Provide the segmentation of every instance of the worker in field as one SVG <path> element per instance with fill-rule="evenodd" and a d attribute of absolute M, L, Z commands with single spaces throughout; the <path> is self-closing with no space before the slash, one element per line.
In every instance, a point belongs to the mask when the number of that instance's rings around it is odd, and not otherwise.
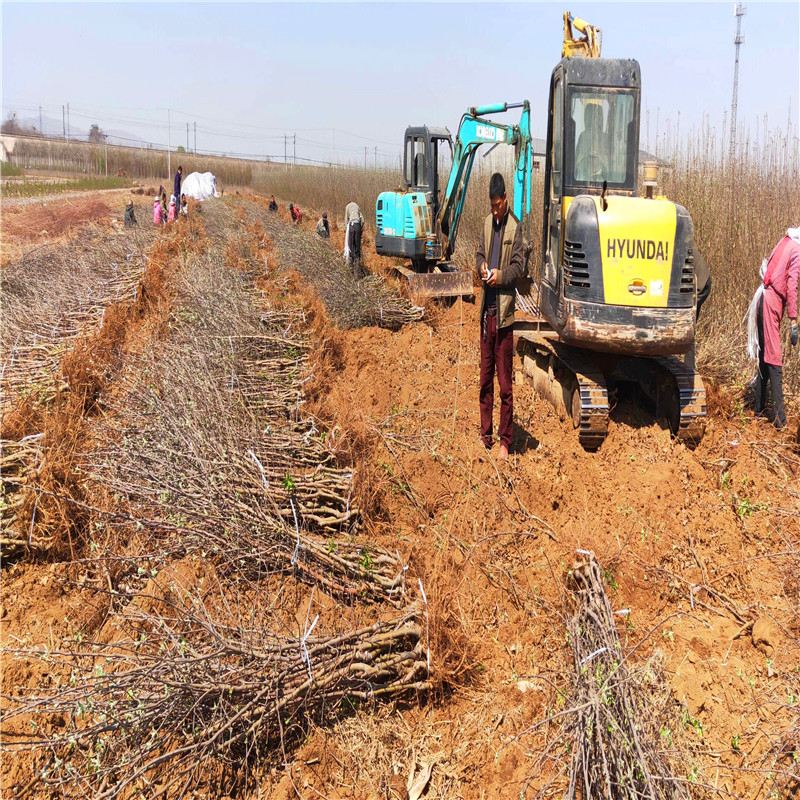
<path fill-rule="evenodd" d="M 696 370 L 696 327 L 700 314 L 702 306 L 709 296 L 711 289 L 711 280 L 710 271 L 706 261 L 699 249 L 695 248 L 694 253 L 694 267 L 696 287 L 696 302 L 695 335 L 691 348 L 684 358 L 684 362 L 687 367 L 692 370 Z"/>
<path fill-rule="evenodd" d="M 293 222 L 299 224 L 302 220 L 303 215 L 301 210 L 299 206 L 290 202 L 289 209 L 291 218 Z"/>
<path fill-rule="evenodd" d="M 177 207 L 175 195 L 171 195 L 168 207 L 167 222 L 174 222 L 177 217 Z"/>
<path fill-rule="evenodd" d="M 182 172 L 182 167 L 183 166 L 179 165 L 175 174 L 174 179 L 174 189 L 173 194 L 176 199 L 180 198 L 181 194 Z"/>
<path fill-rule="evenodd" d="M 180 214 L 182 216 L 188 218 L 188 202 L 187 198 L 185 194 L 181 195 Z"/>
<path fill-rule="evenodd" d="M 268 207 L 269 211 L 273 212 L 277 212 L 278 210 L 278 205 L 274 197 L 274 195 L 271 195 L 270 201 Z"/>
<path fill-rule="evenodd" d="M 132 227 L 138 225 L 138 220 L 136 219 L 133 199 L 131 196 L 125 208 L 124 221 L 124 227 Z"/>
<path fill-rule="evenodd" d="M 329 224 L 327 216 L 327 212 L 323 212 L 322 216 L 318 222 L 316 227 L 316 231 L 317 235 L 324 239 L 330 238 L 330 231 Z"/>
<path fill-rule="evenodd" d="M 498 437 L 500 444 L 498 458 L 506 461 L 512 445 L 513 433 L 513 387 L 512 374 L 514 343 L 513 326 L 515 311 L 515 284 L 524 272 L 524 258 L 522 230 L 519 220 L 510 212 L 503 175 L 494 172 L 490 180 L 490 199 L 491 213 L 485 218 L 476 255 L 476 268 L 482 281 L 480 359 L 480 421 L 481 439 L 487 450 L 493 446 L 494 377 L 496 371 L 501 401 Z"/>
<path fill-rule="evenodd" d="M 364 216 L 356 202 L 352 201 L 346 205 L 345 214 L 345 244 L 344 257 L 347 264 L 356 279 L 360 279 L 362 275 L 361 264 L 361 242 L 365 222 Z"/>
<path fill-rule="evenodd" d="M 161 221 L 166 224 L 168 213 L 168 206 L 166 192 L 164 191 L 161 195 L 160 201 L 161 209 Z"/>
<path fill-rule="evenodd" d="M 787 234 L 775 247 L 766 263 L 762 284 L 757 291 L 753 301 L 757 304 L 758 361 L 759 365 L 754 384 L 754 409 L 757 416 L 764 415 L 767 397 L 767 383 L 770 383 L 774 426 L 780 429 L 786 426 L 782 379 L 782 359 L 780 337 L 780 324 L 784 314 L 788 314 L 790 321 L 790 341 L 792 346 L 798 345 L 798 283 L 800 279 L 800 227 L 788 229 Z"/>
<path fill-rule="evenodd" d="M 164 221 L 162 211 L 161 196 L 156 196 L 154 200 L 153 207 L 153 222 L 155 226 L 161 225 Z"/>

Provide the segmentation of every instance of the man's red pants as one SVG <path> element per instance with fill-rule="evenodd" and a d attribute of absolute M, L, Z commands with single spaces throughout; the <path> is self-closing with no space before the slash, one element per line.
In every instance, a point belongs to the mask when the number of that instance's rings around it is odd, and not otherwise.
<path fill-rule="evenodd" d="M 497 330 L 497 313 L 491 314 L 487 312 L 485 318 L 485 334 L 481 330 L 480 397 L 481 437 L 485 446 L 491 447 L 493 443 L 492 420 L 494 397 L 494 377 L 496 369 L 501 401 L 498 440 L 510 450 L 513 438 L 513 388 L 512 379 L 513 357 L 513 324 Z"/>

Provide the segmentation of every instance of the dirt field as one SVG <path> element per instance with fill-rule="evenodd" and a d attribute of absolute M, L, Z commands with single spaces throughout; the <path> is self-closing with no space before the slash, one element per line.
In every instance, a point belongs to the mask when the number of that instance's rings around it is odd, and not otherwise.
<path fill-rule="evenodd" d="M 3 383 L 3 512 L 16 518 L 3 537 L 28 538 L 29 550 L 2 559 L 3 796 L 121 796 L 393 798 L 523 798 L 568 796 L 577 679 L 568 630 L 574 605 L 571 581 L 582 551 L 592 551 L 600 565 L 638 707 L 640 736 L 649 735 L 672 776 L 675 798 L 790 798 L 800 792 L 800 458 L 797 408 L 782 433 L 752 416 L 739 386 L 710 386 L 708 430 L 700 446 L 690 451 L 629 402 L 614 407 L 608 438 L 597 454 L 582 451 L 574 431 L 524 382 L 514 386 L 514 450 L 507 464 L 480 445 L 478 422 L 478 304 L 460 301 L 392 330 L 377 325 L 349 329 L 334 325 L 329 285 L 315 279 L 339 264 L 340 230 L 327 246 L 312 235 L 316 217 L 308 212 L 300 230 L 250 196 L 224 196 L 186 222 L 136 241 L 148 265 L 85 329 L 66 332 L 36 378 L 39 394 Z M 169 761 L 138 784 L 120 785 L 124 764 L 98 746 L 94 774 L 86 750 L 77 776 L 54 770 L 51 752 L 68 762 L 87 744 L 47 746 L 89 724 L 76 699 L 33 708 L 32 699 L 68 692 L 80 652 L 94 653 L 85 680 L 95 679 L 100 653 L 112 653 L 120 677 L 129 652 L 93 649 L 128 643 L 126 625 L 139 613 L 152 622 L 168 601 L 167 582 L 193 597 L 254 611 L 251 627 L 291 638 L 300 659 L 315 615 L 320 621 L 314 636 L 344 637 L 369 626 L 394 625 L 399 609 L 416 609 L 410 672 L 385 667 L 386 692 L 356 693 L 344 678 L 342 694 L 325 694 L 323 655 L 301 661 L 300 672 L 318 670 L 303 704 L 276 715 L 278 728 L 249 727 L 242 743 L 203 758 L 177 785 L 169 785 Z M 264 336 L 284 349 L 261 360 L 244 397 L 254 437 L 232 447 L 236 411 L 205 421 L 177 377 L 159 390 L 159 364 L 187 364 L 208 346 L 211 376 L 235 338 L 213 313 L 213 299 L 232 297 L 241 335 Z M 3 207 L 3 279 L 19 279 L 26 254 L 48 242 L 68 250 L 91 228 L 96 247 L 120 247 L 125 233 L 109 222 L 110 195 L 99 201 L 54 201 L 19 220 Z M 236 577 L 237 542 L 208 553 L 187 543 L 219 512 L 228 531 L 260 531 L 251 549 L 261 561 L 257 576 Z M 171 442 L 184 425 L 226 445 L 210 456 L 198 437 L 184 458 Z M 381 594 L 378 573 L 397 554 L 404 598 Z M 221 371 L 220 403 L 232 401 L 246 376 L 238 363 Z M 324 558 L 353 552 L 362 568 L 324 573 Z M 272 466 L 254 441 L 280 430 L 287 444 L 274 446 Z M 169 446 L 175 458 L 174 482 L 160 479 L 158 455 Z M 246 671 L 229 653 L 231 695 Z M 273 523 L 288 535 L 288 544 L 268 550 Z M 316 480 L 326 480 L 325 516 L 315 505 Z M 25 440 L 40 435 L 44 461 L 26 450 Z M 262 502 L 267 511 L 250 517 L 236 503 Z M 16 369 L 4 334 L 5 381 Z M 137 216 L 150 229 L 146 198 L 138 198 Z M 341 279 L 354 304 L 372 302 Z M 159 720 L 161 746 L 177 733 Z M 192 620 L 198 603 L 188 600 L 178 607 Z M 296 562 L 302 548 L 322 560 Z M 242 651 L 267 647 L 256 635 Z M 271 673 L 255 672 L 253 693 Z M 183 745 L 203 740 L 196 726 Z M 175 410 L 175 427 L 158 423 Z"/>

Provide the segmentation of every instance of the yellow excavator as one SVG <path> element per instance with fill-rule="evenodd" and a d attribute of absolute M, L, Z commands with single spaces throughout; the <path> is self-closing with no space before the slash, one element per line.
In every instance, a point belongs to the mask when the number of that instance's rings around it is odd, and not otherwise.
<path fill-rule="evenodd" d="M 602 30 L 565 13 L 562 58 L 553 71 L 550 86 L 544 196 L 542 259 L 530 293 L 519 297 L 515 337 L 526 377 L 566 418 L 570 416 L 585 449 L 596 450 L 607 436 L 610 392 L 626 395 L 668 424 L 675 436 L 693 446 L 704 436 L 706 412 L 705 389 L 699 375 L 674 356 L 688 352 L 694 343 L 696 307 L 693 225 L 687 209 L 662 197 L 638 197 L 641 78 L 636 60 L 601 58 Z"/>

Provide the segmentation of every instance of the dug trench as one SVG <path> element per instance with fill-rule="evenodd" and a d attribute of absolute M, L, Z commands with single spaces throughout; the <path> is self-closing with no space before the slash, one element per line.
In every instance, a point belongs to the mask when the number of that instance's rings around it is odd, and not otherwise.
<path fill-rule="evenodd" d="M 431 672 L 416 688 L 387 698 L 357 694 L 331 663 L 330 674 L 351 690 L 347 702 L 319 688 L 243 751 L 232 744 L 194 784 L 196 796 L 351 797 L 533 797 L 567 787 L 571 751 L 560 726 L 572 704 L 569 581 L 577 549 L 595 552 L 627 662 L 649 668 L 658 746 L 670 761 L 674 778 L 695 797 L 785 797 L 797 786 L 800 605 L 798 454 L 789 438 L 717 402 L 703 443 L 691 452 L 630 406 L 615 410 L 608 439 L 597 454 L 584 453 L 571 429 L 524 384 L 515 386 L 515 446 L 510 463 L 501 464 L 478 443 L 476 305 L 461 302 L 421 320 L 377 279 L 356 291 L 333 251 L 310 234 L 267 215 L 257 197 L 209 204 L 203 214 L 204 238 L 186 263 L 177 252 L 169 262 L 189 267 L 193 291 L 183 282 L 164 319 L 137 349 L 128 349 L 103 397 L 103 425 L 92 416 L 81 463 L 106 479 L 80 483 L 91 531 L 78 558 L 45 563 L 40 557 L 3 566 L 3 644 L 4 740 L 30 723 L 78 731 L 89 724 L 62 703 L 55 717 L 8 717 L 10 696 L 44 696 L 80 666 L 103 689 L 97 663 L 108 654 L 127 680 L 119 650 L 92 651 L 88 667 L 73 655 L 86 641 L 107 648 L 163 626 L 170 634 L 152 637 L 181 660 L 182 635 L 209 669 L 195 676 L 207 692 L 217 676 L 235 688 L 270 684 L 276 660 L 238 661 L 216 623 L 235 607 L 238 623 L 256 621 L 271 636 L 248 638 L 249 651 L 290 638 L 294 654 L 286 684 L 296 687 L 305 667 L 299 643 L 318 614 L 316 637 L 343 636 L 398 619 L 397 604 L 380 600 L 380 558 L 400 564 L 419 639 L 412 647 Z M 337 521 L 293 523 L 291 500 L 308 505 L 318 464 L 327 481 L 346 485 L 347 504 L 325 503 Z M 33 781 L 49 755 L 24 753 L 4 757 L 3 793 L 46 794 L 45 783 Z M 238 333 L 271 338 L 278 349 L 248 374 L 244 351 L 213 367 L 238 341 L 218 324 L 222 317 L 250 326 Z M 171 430 L 151 425 L 159 417 L 199 430 L 210 407 L 223 451 L 209 453 L 187 434 L 185 451 L 172 445 Z M 142 370 L 156 386 L 164 364 L 190 365 L 170 372 L 172 396 L 142 390 Z M 289 456 L 312 429 L 314 463 L 300 465 Z M 220 531 L 237 533 L 237 545 L 206 559 Z M 266 416 L 284 454 L 260 450 Z M 204 645 L 224 649 L 227 669 L 214 672 Z M 180 794 L 161 774 L 145 794 Z M 159 437 L 183 455 L 158 465 Z M 287 568 L 302 534 L 305 572 Z M 108 760 L 99 759 L 107 791 L 116 778 Z M 11 653 L 45 645 L 49 660 Z M 238 295 L 245 288 L 233 312 L 220 313 L 224 299 Z M 250 428 L 229 422 L 243 412 L 256 418 Z M 233 507 L 229 525 L 206 522 Z M 273 494 L 266 512 L 257 509 L 259 493 Z M 223 374 L 225 390 L 201 393 Z M 153 730 L 175 733 L 162 720 L 151 718 Z M 213 358 L 191 360 L 187 344 Z M 158 397 L 165 403 L 159 414 L 146 413 Z M 249 394 L 236 384 L 254 377 Z M 229 403 L 241 389 L 242 409 Z M 199 410 L 189 412 L 193 386 Z M 123 477 L 112 464 L 129 464 Z"/>

